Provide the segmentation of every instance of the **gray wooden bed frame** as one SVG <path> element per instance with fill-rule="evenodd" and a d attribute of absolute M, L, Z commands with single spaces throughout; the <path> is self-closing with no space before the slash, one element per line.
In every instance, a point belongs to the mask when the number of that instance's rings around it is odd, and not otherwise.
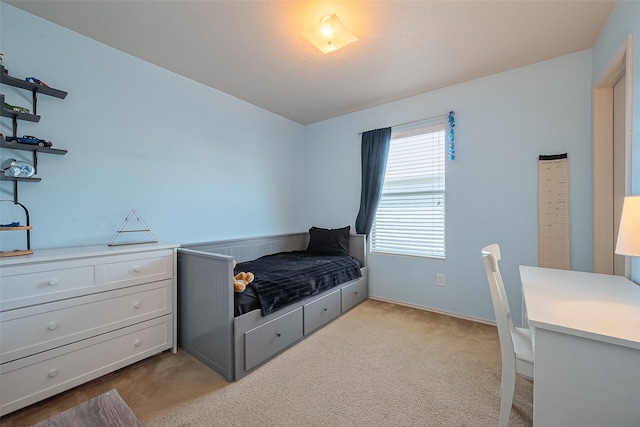
<path fill-rule="evenodd" d="M 368 298 L 368 282 L 366 262 L 366 239 L 364 235 L 350 235 L 349 253 L 361 262 L 362 277 L 336 287 L 265 316 L 258 309 L 234 318 L 233 263 L 234 258 L 238 263 L 252 260 L 265 255 L 287 251 L 304 250 L 308 244 L 309 233 L 283 235 L 182 245 L 178 250 L 178 312 L 179 346 L 196 358 L 219 373 L 228 381 L 238 380 L 291 346 Z"/>

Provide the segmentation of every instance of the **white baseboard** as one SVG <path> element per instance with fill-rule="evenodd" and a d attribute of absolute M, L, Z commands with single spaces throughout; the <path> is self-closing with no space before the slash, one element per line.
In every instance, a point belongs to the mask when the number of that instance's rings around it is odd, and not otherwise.
<path fill-rule="evenodd" d="M 376 300 L 394 304 L 404 306 L 421 310 L 449 316 L 480 323 L 496 326 L 495 322 L 488 321 L 484 319 L 476 318 L 470 316 L 466 316 L 455 313 L 449 312 L 428 307 L 420 306 L 394 300 L 379 297 L 369 296 L 369 298 Z"/>

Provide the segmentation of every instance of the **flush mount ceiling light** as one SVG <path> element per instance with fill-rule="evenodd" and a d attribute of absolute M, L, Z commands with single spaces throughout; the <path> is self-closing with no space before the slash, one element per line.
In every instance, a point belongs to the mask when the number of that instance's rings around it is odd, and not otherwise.
<path fill-rule="evenodd" d="M 317 26 L 310 30 L 302 33 L 303 37 L 325 54 L 332 52 L 358 40 L 356 36 L 348 30 L 335 14 L 323 17 Z"/>

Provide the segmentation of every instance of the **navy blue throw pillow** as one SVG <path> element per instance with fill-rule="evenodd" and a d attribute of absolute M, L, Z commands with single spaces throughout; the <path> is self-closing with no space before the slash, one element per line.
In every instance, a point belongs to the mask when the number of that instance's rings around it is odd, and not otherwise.
<path fill-rule="evenodd" d="M 350 226 L 337 229 L 327 229 L 315 227 L 311 227 L 309 230 L 310 238 L 307 250 L 308 253 L 328 255 L 349 255 L 349 242 Z"/>

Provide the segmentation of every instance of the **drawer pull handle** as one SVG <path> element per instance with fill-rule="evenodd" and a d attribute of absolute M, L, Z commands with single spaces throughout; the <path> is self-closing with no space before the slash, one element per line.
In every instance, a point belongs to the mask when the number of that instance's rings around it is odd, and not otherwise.
<path fill-rule="evenodd" d="M 50 369 L 48 373 L 48 376 L 52 378 L 58 375 L 58 369 L 54 368 L 52 369 Z"/>
<path fill-rule="evenodd" d="M 358 295 L 358 291 L 355 291 L 354 294 L 354 296 Z"/>
<path fill-rule="evenodd" d="M 50 321 L 52 322 L 49 322 L 48 327 L 49 330 L 54 330 L 58 327 L 58 323 L 54 321 Z"/>
<path fill-rule="evenodd" d="M 140 347 L 142 343 L 142 340 L 140 339 L 136 339 L 134 342 L 134 346 L 136 347 Z"/>
<path fill-rule="evenodd" d="M 50 286 L 54 286 L 58 284 L 58 280 L 57 278 L 53 278 L 48 281 L 48 285 Z"/>
<path fill-rule="evenodd" d="M 142 305 L 142 303 L 138 301 L 136 301 L 133 306 L 135 309 L 139 309 Z"/>
<path fill-rule="evenodd" d="M 280 336 L 281 338 L 282 334 L 278 332 L 278 334 L 277 332 L 275 336 L 279 338 Z"/>
<path fill-rule="evenodd" d="M 138 266 L 134 268 L 134 272 L 138 273 L 142 271 L 142 267 L 140 266 Z"/>
<path fill-rule="evenodd" d="M 324 309 L 323 307 L 323 312 L 327 312 L 328 310 L 329 309 L 325 307 Z"/>

